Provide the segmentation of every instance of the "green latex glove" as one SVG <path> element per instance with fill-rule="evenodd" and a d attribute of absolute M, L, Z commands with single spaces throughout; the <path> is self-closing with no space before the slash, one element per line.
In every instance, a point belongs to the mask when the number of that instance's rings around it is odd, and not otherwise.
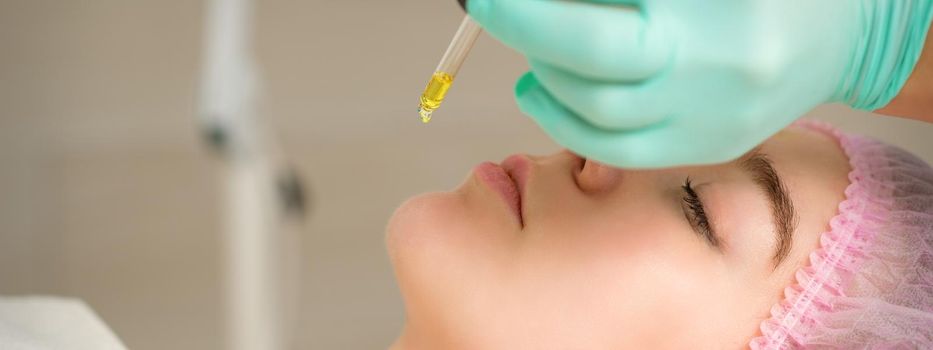
<path fill-rule="evenodd" d="M 884 106 L 899 92 L 919 57 L 933 10 L 933 0 L 602 0 L 580 1 L 532 0 L 468 0 L 467 12 L 495 38 L 526 55 L 533 70 L 518 81 L 516 92 L 519 107 L 560 144 L 581 155 L 615 166 L 645 168 L 714 163 L 735 159 L 821 103 L 840 102 L 869 111 Z"/>

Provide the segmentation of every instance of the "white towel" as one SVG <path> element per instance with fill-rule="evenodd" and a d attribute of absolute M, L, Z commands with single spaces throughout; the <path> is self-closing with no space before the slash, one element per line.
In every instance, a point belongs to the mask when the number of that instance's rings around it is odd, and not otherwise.
<path fill-rule="evenodd" d="M 0 349 L 9 350 L 55 350 L 59 349 L 94 350 L 125 350 L 126 348 L 116 336 L 84 302 L 76 299 L 54 297 L 22 296 L 20 297 L 0 297 Z"/>

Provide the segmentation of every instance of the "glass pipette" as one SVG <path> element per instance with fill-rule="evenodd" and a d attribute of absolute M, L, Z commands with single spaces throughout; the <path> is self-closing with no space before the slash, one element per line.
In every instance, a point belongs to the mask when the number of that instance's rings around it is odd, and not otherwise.
<path fill-rule="evenodd" d="M 438 109 L 461 67 L 479 35 L 482 31 L 481 27 L 468 16 L 465 16 L 458 30 L 420 98 L 419 114 L 423 123 L 428 123 L 431 119 L 433 112 Z"/>

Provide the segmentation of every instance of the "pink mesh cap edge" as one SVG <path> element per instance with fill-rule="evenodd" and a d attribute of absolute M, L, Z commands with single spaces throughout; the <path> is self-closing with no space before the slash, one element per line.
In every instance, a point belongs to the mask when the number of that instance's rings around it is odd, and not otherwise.
<path fill-rule="evenodd" d="M 796 125 L 819 131 L 835 138 L 849 159 L 851 170 L 848 176 L 850 183 L 845 191 L 846 199 L 839 204 L 838 214 L 830 220 L 830 230 L 821 235 L 819 248 L 809 255 L 809 264 L 797 271 L 794 282 L 784 290 L 784 299 L 771 309 L 770 318 L 761 323 L 761 334 L 748 344 L 753 349 L 807 349 L 812 348 L 865 349 L 933 349 L 933 171 L 928 164 L 902 149 L 865 137 L 846 134 L 825 123 L 799 120 Z"/>

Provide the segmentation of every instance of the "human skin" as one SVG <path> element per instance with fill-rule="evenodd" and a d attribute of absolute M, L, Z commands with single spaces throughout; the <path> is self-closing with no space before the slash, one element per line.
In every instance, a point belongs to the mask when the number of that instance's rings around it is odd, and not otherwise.
<path fill-rule="evenodd" d="M 876 111 L 880 114 L 933 122 L 933 32 L 933 26 L 927 35 L 922 53 L 911 75 L 898 95 L 885 107 Z"/>
<path fill-rule="evenodd" d="M 720 165 L 656 170 L 619 170 L 581 159 L 567 151 L 545 157 L 524 157 L 530 171 L 521 194 L 521 214 L 517 216 L 504 197 L 474 172 L 454 191 L 419 195 L 402 204 L 387 226 L 387 247 L 405 303 L 406 323 L 392 349 L 625 349 L 744 348 L 760 325 L 815 247 L 844 195 L 849 168 L 845 156 L 832 139 L 809 129 L 791 127 L 770 138 L 760 147 L 782 179 L 797 213 L 792 246 L 782 263 L 775 262 L 775 227 L 769 199 L 748 174 L 735 162 Z M 685 216 L 683 184 L 688 175 L 704 206 L 721 245 L 717 249 L 696 231 Z"/>

